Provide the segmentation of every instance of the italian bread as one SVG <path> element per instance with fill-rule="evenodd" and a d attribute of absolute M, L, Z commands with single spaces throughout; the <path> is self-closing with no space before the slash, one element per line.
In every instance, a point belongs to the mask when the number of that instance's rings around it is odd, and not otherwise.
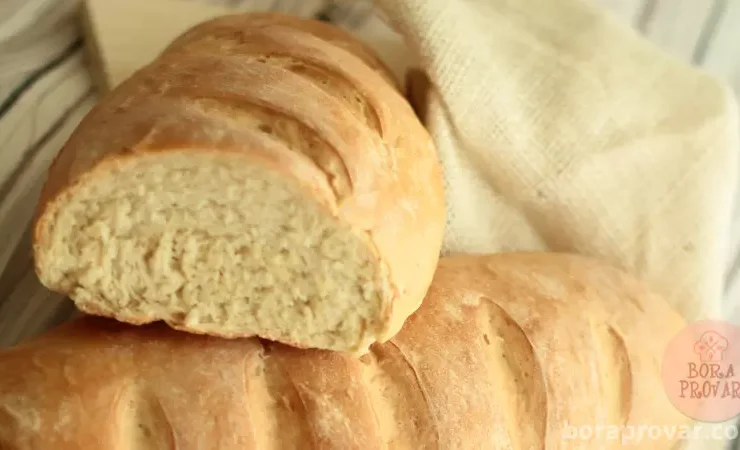
<path fill-rule="evenodd" d="M 584 449 L 603 450 L 623 447 L 607 426 L 680 426 L 689 423 L 667 400 L 660 379 L 660 363 L 665 343 L 684 325 L 680 316 L 636 280 L 616 270 L 577 256 L 524 253 L 493 256 L 458 255 L 442 258 L 423 306 L 408 319 L 399 334 L 359 358 L 339 352 L 296 348 L 254 338 L 229 340 L 178 332 L 156 324 L 136 328 L 105 319 L 87 317 L 0 354 L 0 447 L 5 450 L 70 449 L 286 450 L 459 449 L 482 450 Z M 668 432 L 660 438 L 624 443 L 630 448 L 660 450 L 672 447 Z M 587 426 L 596 431 L 591 440 L 570 439 L 573 426 Z"/>
<path fill-rule="evenodd" d="M 374 342 L 390 339 L 421 303 L 439 257 L 445 221 L 442 174 L 433 143 L 383 65 L 366 46 L 332 25 L 276 14 L 261 13 L 221 17 L 199 25 L 181 35 L 156 60 L 106 95 L 81 123 L 52 164 L 39 204 L 34 237 L 35 268 L 43 285 L 69 296 L 82 311 L 137 325 L 162 320 L 177 329 L 229 338 L 256 336 L 288 344 L 362 354 Z"/>

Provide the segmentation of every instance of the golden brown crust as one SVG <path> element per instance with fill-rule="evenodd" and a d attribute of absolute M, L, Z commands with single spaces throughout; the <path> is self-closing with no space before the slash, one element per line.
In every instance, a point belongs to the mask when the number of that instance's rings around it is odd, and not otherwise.
<path fill-rule="evenodd" d="M 212 39 L 228 39 L 240 36 L 246 28 L 255 29 L 277 25 L 300 29 L 346 50 L 360 58 L 363 62 L 376 71 L 395 87 L 399 88 L 399 81 L 394 78 L 391 71 L 387 66 L 375 53 L 373 49 L 341 28 L 319 21 L 302 19 L 295 16 L 269 12 L 260 12 L 247 15 L 241 14 L 219 17 L 200 24 L 185 32 L 168 46 L 165 50 L 166 52 L 190 42 L 196 41 L 204 37 L 208 37 Z"/>
<path fill-rule="evenodd" d="M 161 85 L 148 85 L 140 79 L 153 72 L 158 73 L 153 67 L 160 61 L 156 61 L 141 69 L 119 86 L 90 112 L 75 131 L 64 149 L 56 157 L 51 168 L 39 202 L 41 206 L 39 215 L 43 215 L 43 208 L 63 191 L 72 188 L 72 184 L 79 176 L 92 168 L 103 156 L 137 148 L 131 144 L 141 143 L 141 137 L 127 123 L 110 124 L 111 117 L 121 113 L 138 99 L 147 98 L 161 89 Z M 294 29 L 299 32 L 306 32 L 346 50 L 372 68 L 387 81 L 393 81 L 392 86 L 397 88 L 397 84 L 384 64 L 369 47 L 339 28 L 319 21 L 307 20 L 276 13 L 250 13 L 216 18 L 191 28 L 172 43 L 162 54 L 170 53 L 194 42 L 226 42 L 252 32 L 256 32 L 269 26 Z M 116 136 L 116 131 L 122 135 L 120 144 L 87 151 L 88 155 L 78 155 L 74 148 L 83 146 L 89 133 L 106 124 L 106 134 Z M 211 80 L 213 85 L 220 84 L 208 73 L 192 73 L 190 81 Z M 187 142 L 187 135 L 180 140 Z M 419 125 L 413 129 L 423 128 Z M 92 141 L 98 145 L 104 144 Z"/>
<path fill-rule="evenodd" d="M 13 450 L 90 448 L 92 442 L 112 448 L 146 438 L 149 445 L 133 448 L 224 449 L 470 449 L 528 450 L 538 448 L 621 449 L 617 440 L 563 441 L 564 426 L 685 425 L 690 422 L 671 406 L 660 383 L 659 362 L 666 342 L 685 324 L 680 316 L 636 279 L 590 259 L 568 255 L 523 253 L 492 256 L 459 255 L 443 258 L 423 306 L 408 320 L 398 335 L 359 360 L 339 353 L 297 349 L 252 339 L 225 340 L 176 332 L 161 326 L 129 327 L 108 320 L 85 318 L 18 347 L 0 353 L 0 444 Z M 652 450 L 670 449 L 673 442 L 646 439 L 633 447 Z"/>
<path fill-rule="evenodd" d="M 34 232 L 34 250 L 37 270 L 41 275 L 49 262 L 43 260 L 50 238 L 42 229 L 52 229 L 56 212 L 66 196 L 74 196 L 77 187 L 107 172 L 124 158 L 187 149 L 200 151 L 258 153 L 268 143 L 256 130 L 239 129 L 240 118 L 257 116 L 269 122 L 288 121 L 301 135 L 286 142 L 286 149 L 265 149 L 260 153 L 302 186 L 305 192 L 341 221 L 367 237 L 368 245 L 389 277 L 394 295 L 384 306 L 386 326 L 380 340 L 390 338 L 418 306 L 431 279 L 441 245 L 445 216 L 442 174 L 431 139 L 377 57 L 366 46 L 338 28 L 322 23 L 276 14 L 247 14 L 218 18 L 190 29 L 172 44 L 157 60 L 141 70 L 106 96 L 83 120 L 53 163 L 40 198 Z M 143 323 L 153 319 L 142 317 L 130 322 Z M 264 132 L 279 133 L 276 128 Z"/>

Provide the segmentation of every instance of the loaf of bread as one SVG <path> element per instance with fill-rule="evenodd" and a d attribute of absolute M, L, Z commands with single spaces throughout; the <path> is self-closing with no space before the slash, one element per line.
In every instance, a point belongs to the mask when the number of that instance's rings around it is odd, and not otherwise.
<path fill-rule="evenodd" d="M 15 348 L 0 353 L 0 446 L 3 450 L 74 449 L 282 450 L 381 450 L 458 449 L 481 450 L 585 449 L 596 450 L 623 448 L 614 431 L 623 426 L 680 426 L 690 423 L 668 401 L 661 383 L 660 364 L 665 343 L 684 325 L 681 317 L 634 278 L 581 257 L 550 254 L 516 253 L 493 256 L 452 256 L 442 258 L 423 306 L 407 320 L 399 334 L 358 359 L 340 352 L 299 349 L 253 338 L 228 340 L 177 332 L 157 324 L 135 328 L 102 318 L 85 318 Z M 628 442 L 630 448 L 650 450 L 670 449 L 673 444 L 667 432 L 658 439 Z M 592 440 L 572 439 L 577 426 L 591 427 Z"/>
<path fill-rule="evenodd" d="M 52 165 L 39 203 L 34 238 L 35 268 L 44 286 L 70 296 L 81 311 L 139 325 L 162 320 L 175 328 L 228 338 L 256 336 L 297 346 L 363 354 L 373 342 L 389 340 L 421 303 L 439 257 L 445 222 L 445 210 L 442 173 L 432 141 L 381 62 L 363 44 L 332 25 L 282 15 L 263 13 L 220 17 L 185 32 L 154 61 L 104 97 L 77 128 Z"/>

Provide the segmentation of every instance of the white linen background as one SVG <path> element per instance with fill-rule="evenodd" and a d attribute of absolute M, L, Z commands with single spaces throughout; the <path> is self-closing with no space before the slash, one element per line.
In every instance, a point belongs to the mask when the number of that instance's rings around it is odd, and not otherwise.
<path fill-rule="evenodd" d="M 74 15 L 78 0 L 2 0 L 0 4 L 0 274 L 4 271 L 30 219 L 39 190 L 43 171 L 78 122 L 95 102 L 96 96 L 87 70 L 77 22 Z M 280 10 L 307 16 L 323 11 L 333 21 L 352 30 L 365 39 L 396 39 L 383 34 L 388 31 L 376 20 L 369 16 L 370 7 L 368 3 L 326 9 L 325 1 L 299 0 L 270 1 L 266 0 L 210 0 L 214 3 L 226 4 L 238 9 L 264 9 L 273 3 Z M 740 204 L 736 196 L 731 243 L 727 250 L 727 269 L 724 314 L 736 323 L 740 323 Z M 397 62 L 404 60 L 405 56 L 391 51 L 383 56 Z"/>

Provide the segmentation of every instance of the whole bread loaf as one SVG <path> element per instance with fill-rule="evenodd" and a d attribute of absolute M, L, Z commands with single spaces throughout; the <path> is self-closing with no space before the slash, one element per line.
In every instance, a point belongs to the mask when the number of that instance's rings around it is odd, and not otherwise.
<path fill-rule="evenodd" d="M 665 302 L 634 279 L 614 269 L 574 256 L 525 253 L 494 256 L 453 256 L 443 258 L 423 306 L 407 320 L 399 334 L 358 359 L 339 352 L 299 349 L 253 338 L 229 340 L 183 333 L 156 325 L 130 327 L 111 320 L 85 318 L 25 344 L 0 353 L 0 447 L 4 450 L 72 449 L 285 450 L 461 449 L 480 450 L 586 449 L 595 450 L 623 448 L 614 431 L 624 426 L 683 426 L 690 422 L 669 404 L 661 384 L 660 364 L 665 344 L 684 322 Z M 651 450 L 669 449 L 674 443 L 666 432 L 659 437 L 626 442 L 624 447 Z M 572 439 L 575 427 L 586 426 L 594 433 L 590 440 Z"/>
<path fill-rule="evenodd" d="M 431 139 L 381 63 L 366 46 L 332 25 L 282 15 L 262 13 L 222 17 L 202 24 L 184 33 L 156 60 L 104 97 L 82 122 L 52 164 L 39 206 L 34 236 L 35 268 L 44 286 L 70 296 L 82 311 L 136 324 L 163 320 L 175 328 L 224 337 L 258 336 L 296 346 L 364 353 L 371 343 L 390 339 L 421 303 L 439 257 L 445 221 L 442 172 Z"/>

